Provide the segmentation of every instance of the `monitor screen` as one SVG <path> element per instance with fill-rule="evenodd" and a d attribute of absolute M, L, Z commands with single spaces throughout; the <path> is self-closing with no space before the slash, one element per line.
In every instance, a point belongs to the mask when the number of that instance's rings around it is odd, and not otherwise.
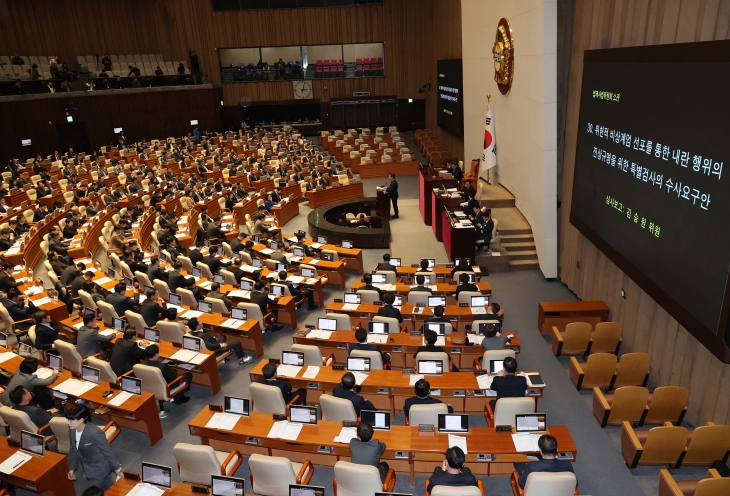
<path fill-rule="evenodd" d="M 318 320 L 317 328 L 322 330 L 337 331 L 337 319 L 324 318 L 320 317 Z"/>
<path fill-rule="evenodd" d="M 399 295 L 396 295 L 395 298 L 395 302 L 394 300 L 393 306 L 402 306 L 403 304 L 403 296 Z"/>
<path fill-rule="evenodd" d="M 352 249 L 353 247 L 353 242 L 349 240 L 342 240 L 342 248 L 348 249 Z"/>
<path fill-rule="evenodd" d="M 240 286 L 242 290 L 251 291 L 253 288 L 253 283 L 252 285 L 251 281 L 245 280 L 241 280 Z"/>
<path fill-rule="evenodd" d="M 361 410 L 361 422 L 368 424 L 372 426 L 374 430 L 390 430 L 390 412 L 379 411 Z"/>
<path fill-rule="evenodd" d="M 301 268 L 301 275 L 302 277 L 313 278 L 315 275 L 314 269 L 306 268 Z"/>
<path fill-rule="evenodd" d="M 253 240 L 255 244 L 259 244 L 260 242 L 260 235 L 254 235 L 253 238 Z"/>
<path fill-rule="evenodd" d="M 160 253 L 159 257 L 162 262 L 167 262 L 167 257 L 164 253 Z"/>
<path fill-rule="evenodd" d="M 142 482 L 170 489 L 172 488 L 172 476 L 171 478 L 172 471 L 171 467 L 153 464 L 148 462 L 142 462 Z"/>
<path fill-rule="evenodd" d="M 424 284 L 428 285 L 431 284 L 432 280 L 432 276 L 427 274 L 419 274 L 415 277 L 422 277 L 424 278 Z M 417 279 L 415 278 L 414 279 L 414 280 L 417 284 Z"/>
<path fill-rule="evenodd" d="M 327 261 L 334 261 L 334 255 L 331 253 L 322 252 L 321 255 L 322 260 Z"/>
<path fill-rule="evenodd" d="M 28 146 L 32 146 L 32 140 L 30 139 L 21 139 L 21 146 L 25 147 Z"/>
<path fill-rule="evenodd" d="M 321 244 L 327 244 L 327 237 L 325 236 L 318 236 L 317 238 L 317 242 Z"/>
<path fill-rule="evenodd" d="M 361 300 L 361 295 L 356 293 L 345 293 L 344 296 L 344 303 L 348 304 L 360 304 Z"/>
<path fill-rule="evenodd" d="M 424 260 L 428 262 L 428 268 L 431 269 L 435 267 L 435 259 L 422 259 L 421 262 L 421 264 Z"/>
<path fill-rule="evenodd" d="M 132 279 L 127 277 L 124 277 L 123 280 L 124 284 L 129 288 L 132 288 L 134 284 Z"/>
<path fill-rule="evenodd" d="M 48 354 L 48 364 L 50 368 L 60 373 L 63 372 L 63 359 L 59 356 Z"/>
<path fill-rule="evenodd" d="M 347 359 L 347 370 L 349 371 L 370 372 L 370 358 L 362 357 L 356 357 L 348 356 Z"/>
<path fill-rule="evenodd" d="M 289 407 L 290 411 L 290 421 L 293 422 L 316 425 L 318 422 L 318 408 L 315 406 L 306 406 L 292 405 Z"/>
<path fill-rule="evenodd" d="M 439 375 L 443 374 L 443 360 L 419 360 L 417 363 L 417 373 L 425 375 Z"/>
<path fill-rule="evenodd" d="M 148 341 L 156 343 L 160 343 L 160 331 L 156 329 L 146 327 L 144 330 L 144 338 Z"/>
<path fill-rule="evenodd" d="M 279 249 L 278 248 L 278 244 L 276 242 L 272 241 L 270 243 L 270 249 L 275 250 Z"/>
<path fill-rule="evenodd" d="M 184 349 L 199 352 L 201 351 L 201 339 L 195 337 L 183 336 L 182 343 Z"/>
<path fill-rule="evenodd" d="M 455 258 L 455 263 L 457 266 L 460 265 L 466 265 L 471 266 L 471 259 L 469 258 Z"/>
<path fill-rule="evenodd" d="M 141 379 L 126 376 L 122 376 L 120 383 L 122 391 L 128 392 L 137 395 L 142 395 L 142 383 Z"/>
<path fill-rule="evenodd" d="M 304 366 L 304 352 L 282 351 L 282 361 L 281 359 L 282 364 L 298 366 Z"/>
<path fill-rule="evenodd" d="M 244 479 L 238 478 L 228 477 L 217 475 L 211 475 L 211 485 L 212 483 L 211 492 L 212 496 L 244 496 L 246 484 Z"/>
<path fill-rule="evenodd" d="M 123 128 L 121 127 L 115 127 L 114 129 L 114 133 L 117 134 L 121 133 L 123 130 Z"/>
<path fill-rule="evenodd" d="M 231 311 L 231 318 L 238 320 L 247 320 L 247 310 L 242 308 L 233 307 Z"/>
<path fill-rule="evenodd" d="M 84 309 L 84 316 L 89 315 L 96 315 L 96 310 L 86 307 Z"/>
<path fill-rule="evenodd" d="M 214 282 L 219 284 L 223 284 L 225 283 L 225 279 L 224 275 L 219 274 L 215 274 L 214 277 Z"/>
<path fill-rule="evenodd" d="M 174 293 L 170 293 L 169 296 L 169 302 L 170 304 L 179 306 L 182 305 L 182 300 L 181 295 Z"/>
<path fill-rule="evenodd" d="M 24 343 L 19 343 L 17 347 L 17 352 L 19 356 L 23 357 L 27 357 L 31 356 L 33 351 L 32 347 Z"/>
<path fill-rule="evenodd" d="M 371 275 L 372 279 L 372 283 L 375 284 L 384 284 L 387 282 L 385 274 L 373 274 Z"/>
<path fill-rule="evenodd" d="M 224 396 L 224 409 L 226 413 L 239 414 L 237 415 L 249 416 L 250 410 L 250 399 L 246 398 L 241 398 L 229 396 Z"/>
<path fill-rule="evenodd" d="M 300 485 L 289 484 L 289 496 L 325 496 L 325 491 L 324 487 Z"/>
<path fill-rule="evenodd" d="M 143 289 L 145 296 L 148 292 L 149 291 L 154 289 L 154 287 L 147 285 L 143 285 Z"/>
<path fill-rule="evenodd" d="M 277 284 L 272 284 L 271 287 L 271 292 L 273 295 L 284 294 L 284 289 L 281 285 Z"/>
<path fill-rule="evenodd" d="M 197 119 L 194 119 L 190 120 L 190 125 L 192 126 L 196 126 L 198 125 L 198 121 Z"/>
<path fill-rule="evenodd" d="M 446 304 L 446 297 L 442 296 L 429 296 L 428 299 L 428 307 L 433 308 L 437 306 L 445 306 Z"/>
<path fill-rule="evenodd" d="M 490 360 L 490 374 L 496 374 L 503 370 L 503 366 L 504 360 Z"/>
<path fill-rule="evenodd" d="M 212 303 L 203 301 L 199 301 L 198 304 L 198 311 L 200 311 L 207 314 L 212 314 Z"/>
<path fill-rule="evenodd" d="M 286 272 L 288 267 L 287 264 L 282 263 L 278 263 L 277 266 L 277 272 L 285 271 Z"/>
<path fill-rule="evenodd" d="M 293 250 L 293 254 L 297 257 L 303 257 L 305 256 L 305 252 L 302 248 L 296 247 L 294 247 Z"/>
<path fill-rule="evenodd" d="M 263 267 L 263 263 L 260 259 L 256 258 L 253 258 L 252 261 L 252 265 L 257 268 L 261 268 Z"/>
<path fill-rule="evenodd" d="M 197 267 L 193 267 L 192 270 L 192 275 L 194 278 L 198 278 L 202 277 L 202 271 L 201 269 Z"/>
<path fill-rule="evenodd" d="M 84 365 L 81 366 L 82 372 L 81 376 L 83 380 L 91 382 L 98 384 L 100 383 L 100 369 Z"/>
<path fill-rule="evenodd" d="M 390 264 L 391 265 L 395 267 L 400 267 L 401 265 L 401 259 L 399 258 L 390 258 L 389 262 Z"/>
<path fill-rule="evenodd" d="M 488 304 L 488 300 L 486 297 L 482 295 L 483 296 L 472 296 L 471 299 L 471 307 L 484 307 Z"/>
<path fill-rule="evenodd" d="M 112 317 L 112 326 L 115 330 L 120 331 L 124 331 L 125 324 L 125 320 L 116 317 Z"/>
<path fill-rule="evenodd" d="M 545 432 L 547 429 L 546 414 L 538 413 L 533 414 L 517 414 L 515 421 L 515 432 Z"/>
<path fill-rule="evenodd" d="M 486 326 L 489 324 L 494 324 L 497 328 L 497 332 L 500 332 L 501 327 L 501 323 L 499 321 L 495 320 L 493 321 L 483 322 L 479 322 L 476 334 L 481 335 L 486 335 Z M 474 331 L 474 329 L 471 330 Z"/>
<path fill-rule="evenodd" d="M 438 414 L 438 428 L 439 432 L 468 432 L 468 415 L 450 414 Z"/>
<path fill-rule="evenodd" d="M 22 430 L 20 442 L 21 442 L 21 449 L 28 452 L 38 455 L 43 456 L 45 447 L 44 439 L 43 435 L 33 433 L 28 431 Z"/>
<path fill-rule="evenodd" d="M 444 336 L 445 334 L 445 330 L 446 324 L 444 323 L 426 323 L 425 326 L 428 330 L 430 330 L 434 332 L 439 336 Z"/>
<path fill-rule="evenodd" d="M 436 99 L 437 105 L 437 125 L 458 137 L 463 137 L 464 133 L 464 112 L 463 89 L 463 63 L 462 59 L 449 59 L 445 60 L 437 60 L 437 72 L 438 78 L 435 85 L 437 93 Z"/>
<path fill-rule="evenodd" d="M 388 334 L 389 330 L 389 326 L 387 322 L 376 322 L 370 321 L 368 324 L 368 332 L 371 334 Z"/>

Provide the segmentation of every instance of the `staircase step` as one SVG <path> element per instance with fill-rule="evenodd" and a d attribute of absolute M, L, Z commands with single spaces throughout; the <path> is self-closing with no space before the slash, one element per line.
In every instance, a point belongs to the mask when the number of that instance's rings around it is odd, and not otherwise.
<path fill-rule="evenodd" d="M 508 208 L 515 207 L 515 202 L 514 198 L 499 198 L 489 199 L 483 197 L 480 201 L 480 205 L 489 208 Z"/>
<path fill-rule="evenodd" d="M 539 269 L 539 265 L 538 261 L 534 260 L 510 260 L 509 265 L 510 271 L 525 270 L 535 270 Z"/>
<path fill-rule="evenodd" d="M 505 243 L 503 240 L 501 243 L 502 247 L 506 249 L 508 252 L 517 251 L 534 250 L 535 246 L 534 242 L 516 243 Z"/>
<path fill-rule="evenodd" d="M 521 250 L 519 251 L 508 251 L 508 254 L 510 261 L 515 260 L 531 260 L 538 261 L 537 252 L 536 250 Z"/>
<path fill-rule="evenodd" d="M 527 234 L 532 235 L 532 228 L 512 228 L 510 229 L 504 228 L 500 225 L 498 228 L 500 236 L 505 236 Z"/>
<path fill-rule="evenodd" d="M 500 232 L 500 241 L 508 243 L 530 242 L 534 242 L 534 238 L 532 234 L 517 234 L 507 235 Z"/>

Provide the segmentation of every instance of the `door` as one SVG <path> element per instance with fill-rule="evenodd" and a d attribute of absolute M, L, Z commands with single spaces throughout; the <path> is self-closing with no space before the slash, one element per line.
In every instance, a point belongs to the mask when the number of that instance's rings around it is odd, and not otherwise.
<path fill-rule="evenodd" d="M 56 124 L 56 131 L 59 145 L 58 148 L 60 153 L 64 153 L 72 146 L 75 152 L 83 152 L 90 153 L 91 151 L 88 145 L 88 139 L 84 122 L 72 122 L 70 123 L 66 123 Z"/>

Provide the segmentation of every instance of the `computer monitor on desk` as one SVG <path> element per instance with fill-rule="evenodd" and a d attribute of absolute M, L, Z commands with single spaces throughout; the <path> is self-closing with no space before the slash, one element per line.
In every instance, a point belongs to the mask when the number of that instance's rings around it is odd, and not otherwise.
<path fill-rule="evenodd" d="M 250 399 L 246 398 L 241 398 L 229 396 L 224 396 L 224 412 L 234 414 L 245 416 L 250 416 Z"/>
<path fill-rule="evenodd" d="M 159 343 L 160 341 L 160 331 L 156 329 L 145 327 L 144 332 L 144 339 L 151 342 L 155 343 Z"/>
<path fill-rule="evenodd" d="M 295 257 L 303 257 L 305 256 L 305 252 L 302 248 L 298 247 L 294 247 L 292 251 Z"/>
<path fill-rule="evenodd" d="M 214 282 L 220 284 L 225 284 L 225 279 L 224 275 L 220 274 L 215 274 L 214 277 Z"/>
<path fill-rule="evenodd" d="M 112 327 L 117 331 L 123 332 L 125 327 L 125 321 L 122 319 L 116 317 L 112 317 Z"/>
<path fill-rule="evenodd" d="M 48 362 L 49 368 L 53 369 L 59 373 L 63 373 L 63 359 L 59 356 L 48 354 Z"/>
<path fill-rule="evenodd" d="M 137 395 L 142 395 L 142 383 L 141 379 L 136 378 L 127 376 L 122 376 L 120 382 L 121 387 L 122 391 L 128 392 Z"/>
<path fill-rule="evenodd" d="M 428 307 L 430 308 L 434 308 L 438 306 L 446 306 L 446 297 L 444 296 L 429 296 L 428 299 Z"/>
<path fill-rule="evenodd" d="M 300 271 L 301 277 L 304 277 L 311 278 L 315 277 L 315 270 L 310 268 L 301 268 Z"/>
<path fill-rule="evenodd" d="M 422 262 L 425 260 L 428 262 L 428 268 L 431 269 L 432 269 L 436 266 L 435 259 L 423 259 L 420 261 Z"/>
<path fill-rule="evenodd" d="M 198 304 L 198 311 L 202 312 L 206 314 L 211 314 L 213 313 L 212 308 L 212 303 L 203 301 L 199 301 Z"/>
<path fill-rule="evenodd" d="M 353 247 L 353 242 L 348 240 L 342 240 L 342 248 L 348 249 L 352 249 Z"/>
<path fill-rule="evenodd" d="M 384 284 L 387 282 L 387 278 L 385 274 L 379 274 L 375 273 L 371 275 L 373 284 Z"/>
<path fill-rule="evenodd" d="M 142 462 L 142 482 L 145 483 L 155 485 L 164 489 L 172 489 L 172 476 L 171 478 L 172 471 L 171 467 L 154 464 L 147 462 Z"/>
<path fill-rule="evenodd" d="M 490 375 L 498 374 L 499 372 L 503 370 L 503 366 L 504 360 L 490 360 L 489 367 Z"/>
<path fill-rule="evenodd" d="M 22 450 L 29 453 L 40 456 L 44 456 L 45 452 L 45 447 L 44 436 L 42 435 L 23 430 L 22 429 L 20 442 Z"/>
<path fill-rule="evenodd" d="M 251 291 L 253 288 L 253 286 L 251 282 L 246 280 L 241 280 L 240 286 L 241 290 L 247 291 Z"/>
<path fill-rule="evenodd" d="M 388 322 L 379 322 L 369 321 L 368 324 L 368 333 L 370 334 L 383 335 L 387 335 L 389 332 Z"/>
<path fill-rule="evenodd" d="M 217 475 L 211 475 L 211 492 L 212 496 L 244 496 L 246 484 L 244 479 Z"/>
<path fill-rule="evenodd" d="M 457 266 L 462 265 L 471 266 L 471 259 L 469 258 L 455 258 L 455 265 Z"/>
<path fill-rule="evenodd" d="M 322 245 L 327 244 L 327 237 L 325 236 L 318 236 L 317 239 L 317 243 L 324 244 Z"/>
<path fill-rule="evenodd" d="M 468 424 L 468 415 L 452 414 L 438 414 L 438 428 L 439 432 L 448 432 L 461 433 L 468 432 L 469 429 Z"/>
<path fill-rule="evenodd" d="M 92 367 L 85 365 L 81 365 L 81 375 L 83 380 L 88 381 L 94 383 L 98 385 L 100 382 L 100 369 Z"/>
<path fill-rule="evenodd" d="M 347 304 L 360 304 L 361 302 L 361 295 L 356 293 L 345 293 L 344 296 L 344 303 Z"/>
<path fill-rule="evenodd" d="M 417 373 L 423 375 L 443 375 L 443 360 L 418 360 L 417 365 Z"/>
<path fill-rule="evenodd" d="M 304 364 L 304 352 L 282 351 L 282 358 L 281 362 L 286 365 L 303 366 Z"/>
<path fill-rule="evenodd" d="M 317 425 L 319 415 L 317 406 L 290 405 L 289 408 L 289 418 L 290 422 L 306 424 Z"/>
<path fill-rule="evenodd" d="M 184 349 L 196 352 L 201 352 L 201 342 L 202 340 L 196 337 L 183 336 L 182 345 Z"/>
<path fill-rule="evenodd" d="M 324 318 L 320 317 L 318 320 L 317 328 L 321 330 L 336 331 L 337 329 L 337 319 Z"/>
<path fill-rule="evenodd" d="M 231 311 L 231 318 L 238 320 L 247 320 L 247 310 L 242 308 L 233 307 Z"/>
<path fill-rule="evenodd" d="M 182 300 L 181 295 L 174 293 L 170 293 L 169 296 L 169 304 L 178 306 L 182 305 Z"/>
<path fill-rule="evenodd" d="M 489 302 L 487 297 L 483 295 L 479 296 L 472 296 L 471 299 L 471 307 L 479 307 L 483 308 L 487 306 Z"/>
<path fill-rule="evenodd" d="M 445 328 L 446 324 L 444 323 L 426 323 L 425 326 L 427 330 L 435 331 L 438 336 L 445 336 Z"/>
<path fill-rule="evenodd" d="M 547 427 L 546 414 L 540 413 L 535 413 L 533 414 L 517 414 L 515 421 L 515 432 L 547 432 Z"/>
<path fill-rule="evenodd" d="M 390 264 L 391 265 L 395 267 L 400 267 L 401 265 L 401 258 L 390 258 L 389 262 Z"/>
<path fill-rule="evenodd" d="M 379 411 L 361 410 L 361 422 L 370 425 L 375 430 L 390 430 L 391 425 L 390 412 Z"/>
<path fill-rule="evenodd" d="M 325 487 L 302 485 L 293 485 L 289 485 L 289 496 L 325 496 Z"/>
<path fill-rule="evenodd" d="M 370 372 L 371 369 L 370 358 L 364 357 L 356 357 L 349 356 L 347 359 L 347 371 Z"/>

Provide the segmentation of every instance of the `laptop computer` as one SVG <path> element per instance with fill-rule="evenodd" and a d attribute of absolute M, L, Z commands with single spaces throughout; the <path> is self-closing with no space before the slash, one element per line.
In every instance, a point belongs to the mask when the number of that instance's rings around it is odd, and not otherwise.
<path fill-rule="evenodd" d="M 48 366 L 59 373 L 63 373 L 63 358 L 59 356 L 48 354 Z"/>
<path fill-rule="evenodd" d="M 211 475 L 211 492 L 212 496 L 245 496 L 245 486 L 246 488 L 245 480 L 241 478 L 229 477 L 217 475 Z"/>
<path fill-rule="evenodd" d="M 213 314 L 212 303 L 203 301 L 199 301 L 197 310 L 206 314 Z"/>
<path fill-rule="evenodd" d="M 171 467 L 149 463 L 150 462 L 142 462 L 142 482 L 145 483 L 154 485 L 164 489 L 172 489 L 172 471 Z"/>
<path fill-rule="evenodd" d="M 375 284 L 384 284 L 387 282 L 387 278 L 385 274 L 373 274 L 371 275 L 372 279 L 372 283 Z"/>
<path fill-rule="evenodd" d="M 314 269 L 306 268 L 301 268 L 300 274 L 302 278 L 303 277 L 311 278 L 315 277 L 315 271 Z"/>
<path fill-rule="evenodd" d="M 291 405 L 289 408 L 289 421 L 299 423 L 306 424 L 317 425 L 319 416 L 318 411 L 318 406 L 313 406 Z"/>
<path fill-rule="evenodd" d="M 131 278 L 125 277 L 123 279 L 124 284 L 129 288 L 132 288 L 133 286 L 133 281 Z"/>
<path fill-rule="evenodd" d="M 317 239 L 317 243 L 323 244 L 327 244 L 327 237 L 325 236 L 318 236 Z"/>
<path fill-rule="evenodd" d="M 137 395 L 142 395 L 142 383 L 141 379 L 127 376 L 122 376 L 120 382 L 121 387 L 122 391 L 128 392 Z"/>
<path fill-rule="evenodd" d="M 429 308 L 434 308 L 438 306 L 446 306 L 446 297 L 444 296 L 429 296 L 428 299 L 428 303 L 427 303 Z"/>
<path fill-rule="evenodd" d="M 261 268 L 263 267 L 263 263 L 260 259 L 256 258 L 253 258 L 252 261 L 252 265 L 257 268 Z"/>
<path fill-rule="evenodd" d="M 366 372 L 370 372 L 371 369 L 370 358 L 364 357 L 356 357 L 348 356 L 347 359 L 347 370 L 350 371 Z"/>
<path fill-rule="evenodd" d="M 368 334 L 387 335 L 389 332 L 389 327 L 388 323 L 384 322 L 377 322 L 370 321 L 368 324 Z"/>
<path fill-rule="evenodd" d="M 81 365 L 81 376 L 83 380 L 87 381 L 92 382 L 98 385 L 100 382 L 100 369 L 92 367 L 85 365 Z"/>
<path fill-rule="evenodd" d="M 423 259 L 420 261 L 426 260 L 428 263 L 428 267 L 429 269 L 433 269 L 435 267 L 436 263 L 435 264 L 435 259 Z"/>
<path fill-rule="evenodd" d="M 288 269 L 288 265 L 284 263 L 278 263 L 276 268 L 277 272 L 285 271 L 285 273 Z"/>
<path fill-rule="evenodd" d="M 502 369 L 503 371 L 503 366 L 504 360 L 490 360 L 489 367 L 490 365 L 489 371 L 491 376 L 492 375 L 499 373 Z"/>
<path fill-rule="evenodd" d="M 391 422 L 390 412 L 381 411 L 361 410 L 361 422 L 370 425 L 375 430 L 390 430 Z"/>
<path fill-rule="evenodd" d="M 270 286 L 271 290 L 271 294 L 276 295 L 281 294 L 283 297 L 284 291 L 284 287 L 278 284 L 273 284 Z"/>
<path fill-rule="evenodd" d="M 401 258 L 390 258 L 389 262 L 390 264 L 391 265 L 395 267 L 400 267 L 401 265 Z"/>
<path fill-rule="evenodd" d="M 317 328 L 321 330 L 336 331 L 337 329 L 337 319 L 323 318 L 318 318 Z"/>
<path fill-rule="evenodd" d="M 123 333 L 125 325 L 125 320 L 116 317 L 112 317 L 112 328 Z"/>
<path fill-rule="evenodd" d="M 298 366 L 304 366 L 304 352 L 282 351 L 282 357 L 281 362 L 282 364 Z"/>
<path fill-rule="evenodd" d="M 248 291 L 254 290 L 253 289 L 253 284 L 249 281 L 245 280 L 241 280 L 240 286 L 241 290 Z"/>
<path fill-rule="evenodd" d="M 201 344 L 202 340 L 196 337 L 183 336 L 182 341 L 182 345 L 184 349 L 196 352 L 201 352 Z"/>
<path fill-rule="evenodd" d="M 360 304 L 361 302 L 361 295 L 356 293 L 344 293 L 344 303 L 347 304 Z"/>
<path fill-rule="evenodd" d="M 330 262 L 334 261 L 334 255 L 331 253 L 321 253 L 321 256 L 322 260 Z"/>
<path fill-rule="evenodd" d="M 144 339 L 151 342 L 158 343 L 160 342 L 160 331 L 156 329 L 145 327 L 144 330 Z"/>
<path fill-rule="evenodd" d="M 342 248 L 348 249 L 352 249 L 353 247 L 353 241 L 347 240 L 342 240 Z"/>
<path fill-rule="evenodd" d="M 145 295 L 151 290 L 155 289 L 154 288 L 153 286 L 145 285 L 143 285 L 143 290 Z"/>
<path fill-rule="evenodd" d="M 439 336 L 444 336 L 445 334 L 445 328 L 446 324 L 444 323 L 426 323 L 424 326 L 426 330 L 430 330 L 435 332 Z"/>
<path fill-rule="evenodd" d="M 92 315 L 96 316 L 96 310 L 86 307 L 84 307 L 84 317 L 87 315 Z"/>
<path fill-rule="evenodd" d="M 325 488 L 318 486 L 299 485 L 289 484 L 289 496 L 325 496 Z"/>
<path fill-rule="evenodd" d="M 546 432 L 547 430 L 546 414 L 540 413 L 536 413 L 532 414 L 515 414 L 515 432 Z"/>
<path fill-rule="evenodd" d="M 439 432 L 448 432 L 461 433 L 468 432 L 469 429 L 468 424 L 468 415 L 454 414 L 438 414 L 438 428 Z"/>
<path fill-rule="evenodd" d="M 224 412 L 234 414 L 245 416 L 250 416 L 250 399 L 246 398 L 241 398 L 229 396 L 224 396 Z"/>
<path fill-rule="evenodd" d="M 292 251 L 293 251 L 293 254 L 297 257 L 303 257 L 305 256 L 305 252 L 302 248 L 296 247 L 294 247 Z"/>
<path fill-rule="evenodd" d="M 443 360 L 418 360 L 417 365 L 417 373 L 424 375 L 443 375 Z"/>
<path fill-rule="evenodd" d="M 20 445 L 22 450 L 28 453 L 39 456 L 44 456 L 45 452 L 45 443 L 43 435 L 33 433 L 28 431 L 22 430 L 21 433 Z"/>
<path fill-rule="evenodd" d="M 234 307 L 231 311 L 231 318 L 238 320 L 247 320 L 247 311 L 246 309 Z"/>
<path fill-rule="evenodd" d="M 464 264 L 470 266 L 471 266 L 471 259 L 469 258 L 455 258 L 455 265 L 458 266 Z"/>
<path fill-rule="evenodd" d="M 483 308 L 487 306 L 488 304 L 488 299 L 486 296 L 482 295 L 480 296 L 472 296 L 471 298 L 471 302 L 470 306 L 473 307 L 479 307 Z"/>
<path fill-rule="evenodd" d="M 225 284 L 225 279 L 224 275 L 219 274 L 215 274 L 214 277 L 214 282 L 220 284 Z"/>
<path fill-rule="evenodd" d="M 399 295 L 396 295 L 393 304 L 393 306 L 399 307 L 403 305 L 403 296 Z"/>

